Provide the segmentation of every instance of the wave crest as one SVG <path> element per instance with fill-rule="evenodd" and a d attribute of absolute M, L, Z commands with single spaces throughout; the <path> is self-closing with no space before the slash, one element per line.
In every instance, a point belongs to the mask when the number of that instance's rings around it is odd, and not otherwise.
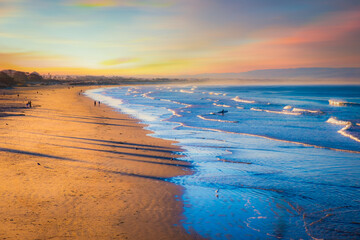
<path fill-rule="evenodd" d="M 252 100 L 241 99 L 237 96 L 231 99 L 232 100 L 237 102 L 248 103 L 256 103 L 254 102 L 256 101 Z"/>
<path fill-rule="evenodd" d="M 227 120 L 215 119 L 207 118 L 201 115 L 197 115 L 197 117 L 203 120 L 210 121 L 224 122 L 229 123 L 238 123 L 238 121 L 231 121 Z"/>
<path fill-rule="evenodd" d="M 349 131 L 355 131 L 359 132 L 359 125 L 357 122 L 355 125 L 353 124 L 349 121 L 345 121 L 339 120 L 335 117 L 330 117 L 326 122 L 337 125 L 341 125 L 344 126 L 343 128 L 338 131 L 337 132 L 344 136 L 349 138 L 355 141 L 360 142 L 360 138 L 359 137 L 354 135 L 354 133 L 350 133 Z"/>

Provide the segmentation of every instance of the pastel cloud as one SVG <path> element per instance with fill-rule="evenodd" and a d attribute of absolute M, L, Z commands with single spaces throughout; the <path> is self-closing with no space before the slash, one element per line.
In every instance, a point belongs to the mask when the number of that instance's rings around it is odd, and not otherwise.
<path fill-rule="evenodd" d="M 100 62 L 101 65 L 108 66 L 112 66 L 128 63 L 133 63 L 139 61 L 139 59 L 135 58 L 118 58 L 116 59 L 111 59 Z"/>
<path fill-rule="evenodd" d="M 76 1 L 70 1 L 67 5 L 74 6 L 84 8 L 91 8 L 112 7 L 139 7 L 144 6 L 159 7 L 163 7 L 172 5 L 171 1 L 150 1 L 130 0 L 78 0 Z"/>
<path fill-rule="evenodd" d="M 79 7 L 87 8 L 102 7 L 111 7 L 116 6 L 116 2 L 112 0 L 94 1 L 88 0 L 86 1 L 76 1 L 75 3 L 71 3 L 71 5 Z"/>
<path fill-rule="evenodd" d="M 0 22 L 2 19 L 6 19 L 15 17 L 19 16 L 20 13 L 20 9 L 15 6 L 14 6 L 7 2 L 1 2 L 0 0 Z"/>
<path fill-rule="evenodd" d="M 326 4 L 310 0 L 299 1 L 267 0 L 169 0 L 63 0 L 50 1 L 46 0 L 0 0 L 0 48 L 3 52 L 0 61 L 0 68 L 13 64 L 22 67 L 37 67 L 45 71 L 52 70 L 61 73 L 73 72 L 108 74 L 160 74 L 167 75 L 213 72 L 235 72 L 265 68 L 312 67 L 330 67 L 359 66 L 360 16 L 360 2 L 348 1 L 328 0 Z M 118 56 L 132 56 L 127 58 Z"/>
<path fill-rule="evenodd" d="M 345 37 L 349 34 L 356 32 L 360 32 L 360 9 L 350 11 L 342 12 L 325 16 L 318 21 L 305 26 L 299 29 L 294 31 L 291 35 L 277 40 L 273 43 L 280 44 L 299 44 L 319 42 L 326 42 L 339 40 Z"/>
<path fill-rule="evenodd" d="M 221 49 L 217 55 L 221 59 L 218 64 L 214 63 L 208 64 L 220 72 L 235 71 L 244 71 L 257 69 L 305 67 L 358 67 L 360 60 L 359 38 L 360 36 L 360 12 L 357 8 L 350 10 L 333 12 L 320 16 L 314 21 L 302 24 L 295 28 L 289 26 L 279 25 L 268 26 L 263 29 L 258 29 L 246 36 L 251 41 Z"/>
<path fill-rule="evenodd" d="M 52 55 L 44 53 L 38 52 L 0 52 L 0 65 L 5 68 L 13 66 L 17 66 L 20 70 L 23 68 L 29 68 L 34 67 L 32 68 L 43 67 L 52 67 L 60 65 L 65 65 L 71 66 L 73 63 L 73 59 L 69 57 L 58 55 Z"/>

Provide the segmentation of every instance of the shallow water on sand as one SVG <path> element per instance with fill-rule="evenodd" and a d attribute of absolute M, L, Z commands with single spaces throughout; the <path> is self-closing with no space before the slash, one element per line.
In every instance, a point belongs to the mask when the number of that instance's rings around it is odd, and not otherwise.
<path fill-rule="evenodd" d="M 98 89 L 87 91 L 87 95 L 141 120 L 154 132 L 154 136 L 178 141 L 178 145 L 185 150 L 183 160 L 192 162 L 196 170 L 195 175 L 172 178 L 168 180 L 185 187 L 183 198 L 185 204 L 183 225 L 187 229 L 213 239 L 313 239 L 317 238 L 334 239 L 360 239 L 360 142 L 359 138 L 360 108 L 360 87 L 349 86 L 261 87 L 207 86 L 191 87 L 161 86 L 163 87 L 145 86 Z"/>

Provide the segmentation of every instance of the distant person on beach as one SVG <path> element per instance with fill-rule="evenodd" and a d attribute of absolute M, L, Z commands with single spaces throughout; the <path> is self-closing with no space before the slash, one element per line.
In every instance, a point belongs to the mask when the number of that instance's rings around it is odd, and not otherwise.
<path fill-rule="evenodd" d="M 27 109 L 28 108 L 31 108 L 32 106 L 31 100 L 30 102 L 29 100 L 26 104 Z"/>
<path fill-rule="evenodd" d="M 100 106 L 100 101 L 98 101 L 98 105 Z"/>
<path fill-rule="evenodd" d="M 96 101 L 94 101 L 94 106 L 96 106 Z"/>

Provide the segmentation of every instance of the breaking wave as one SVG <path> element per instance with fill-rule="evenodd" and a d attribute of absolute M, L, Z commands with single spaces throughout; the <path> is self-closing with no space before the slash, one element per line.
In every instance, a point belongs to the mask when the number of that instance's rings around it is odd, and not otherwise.
<path fill-rule="evenodd" d="M 336 119 L 338 118 L 332 117 L 326 121 L 326 122 L 337 125 L 341 125 L 344 126 L 343 128 L 338 131 L 337 132 L 344 136 L 349 138 L 355 141 L 360 142 L 360 138 L 356 136 L 353 134 L 349 133 L 350 130 L 360 130 L 358 129 L 357 129 L 359 125 L 358 123 L 354 124 L 349 121 L 344 121 Z"/>
<path fill-rule="evenodd" d="M 238 123 L 238 121 L 231 121 L 227 120 L 215 119 L 207 118 L 201 115 L 197 115 L 197 117 L 203 120 L 210 121 L 220 122 L 229 123 Z"/>
<path fill-rule="evenodd" d="M 331 100 L 327 100 L 329 101 L 329 105 L 336 106 L 360 106 L 360 103 L 349 102 L 341 100 L 329 99 Z"/>
<path fill-rule="evenodd" d="M 249 100 L 241 99 L 237 96 L 231 99 L 232 100 L 233 100 L 237 102 L 248 103 L 255 103 L 255 101 L 253 100 Z"/>

